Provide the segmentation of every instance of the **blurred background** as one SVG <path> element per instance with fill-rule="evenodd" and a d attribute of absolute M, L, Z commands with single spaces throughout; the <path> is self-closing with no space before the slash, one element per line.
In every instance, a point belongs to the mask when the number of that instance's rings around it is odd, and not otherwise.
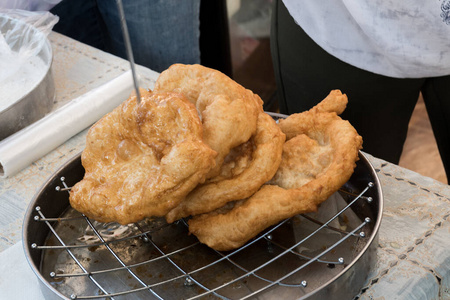
<path fill-rule="evenodd" d="M 278 108 L 276 96 L 276 87 L 270 52 L 270 25 L 272 0 L 222 0 L 218 1 L 201 1 L 201 34 L 202 64 L 221 70 L 242 85 L 258 94 L 264 100 L 264 110 L 276 112 Z M 447 184 L 447 181 L 423 100 L 420 97 L 410 122 L 408 136 L 399 165 Z M 214 14 L 207 14 L 202 12 L 214 12 Z"/>

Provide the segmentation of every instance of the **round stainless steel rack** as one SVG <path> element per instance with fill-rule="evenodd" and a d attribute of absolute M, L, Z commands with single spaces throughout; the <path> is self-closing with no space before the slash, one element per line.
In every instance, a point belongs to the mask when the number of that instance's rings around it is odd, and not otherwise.
<path fill-rule="evenodd" d="M 41 282 L 42 291 L 48 299 L 267 299 L 351 299 L 357 295 L 367 279 L 368 274 L 376 261 L 376 250 L 378 243 L 378 231 L 382 217 L 383 199 L 381 187 L 375 171 L 364 154 L 360 152 L 360 159 L 351 178 L 337 193 L 320 206 L 318 213 L 294 216 L 266 230 L 242 247 L 228 252 L 218 252 L 198 242 L 195 236 L 188 234 L 188 226 L 184 219 L 168 225 L 163 218 L 148 219 L 137 223 L 124 226 L 114 223 L 99 223 L 84 216 L 71 208 L 68 199 L 70 187 L 82 179 L 84 172 L 79 153 L 51 176 L 31 202 L 25 217 L 23 233 L 24 250 L 31 267 Z"/>

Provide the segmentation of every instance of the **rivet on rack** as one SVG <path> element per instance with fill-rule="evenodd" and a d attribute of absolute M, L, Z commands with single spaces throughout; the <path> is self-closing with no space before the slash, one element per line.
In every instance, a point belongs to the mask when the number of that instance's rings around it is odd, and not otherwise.
<path fill-rule="evenodd" d="M 365 236 L 365 232 L 361 232 L 359 233 L 360 237 L 364 238 Z"/>
<path fill-rule="evenodd" d="M 373 198 L 371 197 L 367 197 L 367 201 L 368 203 L 372 203 L 373 202 Z"/>
<path fill-rule="evenodd" d="M 307 286 L 307 281 L 305 280 L 304 279 L 301 283 L 302 286 L 305 287 Z"/>
<path fill-rule="evenodd" d="M 70 297 L 70 299 L 77 299 L 77 295 L 73 294 L 71 294 Z"/>
<path fill-rule="evenodd" d="M 40 217 L 36 215 L 35 217 L 34 215 L 34 221 L 39 221 L 40 219 Z"/>
<path fill-rule="evenodd" d="M 369 182 L 368 185 L 371 189 L 374 185 L 374 183 L 373 182 Z"/>
<path fill-rule="evenodd" d="M 59 192 L 61 189 L 61 187 L 60 186 L 57 186 L 56 185 L 55 190 Z"/>
<path fill-rule="evenodd" d="M 57 275 L 56 274 L 55 272 L 50 272 L 50 274 L 49 274 L 51 278 L 53 278 Z"/>
<path fill-rule="evenodd" d="M 345 258 L 341 257 L 338 259 L 339 263 L 343 264 L 344 263 L 344 259 Z"/>
<path fill-rule="evenodd" d="M 185 278 L 185 280 L 184 285 L 189 286 L 195 285 L 194 284 L 194 283 L 191 277 L 190 278 L 189 276 Z"/>
<path fill-rule="evenodd" d="M 366 217 L 365 220 L 366 223 L 370 223 L 371 221 L 372 220 L 368 217 Z"/>
<path fill-rule="evenodd" d="M 31 244 L 31 248 L 36 249 L 37 248 L 37 244 L 36 243 L 32 243 L 34 244 Z"/>
<path fill-rule="evenodd" d="M 274 250 L 273 245 L 271 241 L 273 237 L 271 234 L 267 234 L 269 235 L 266 235 L 267 245 L 267 249 L 268 253 L 273 253 Z"/>
<path fill-rule="evenodd" d="M 40 211 L 41 207 L 40 209 L 40 206 L 36 206 L 35 210 L 38 211 Z"/>

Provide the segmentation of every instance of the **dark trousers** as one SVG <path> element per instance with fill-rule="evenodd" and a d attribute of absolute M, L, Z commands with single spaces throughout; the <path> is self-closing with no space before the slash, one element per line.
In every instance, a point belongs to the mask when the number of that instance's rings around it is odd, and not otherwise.
<path fill-rule="evenodd" d="M 199 16 L 200 0 L 185 1 L 181 0 L 166 0 L 162 1 L 146 0 L 133 0 L 131 1 L 123 1 L 123 6 L 126 19 L 135 62 L 159 72 L 164 70 L 174 63 L 184 63 L 189 64 L 200 63 L 199 33 Z M 63 0 L 50 11 L 61 18 L 53 30 L 92 46 L 123 58 L 127 58 L 126 51 L 124 44 L 119 13 L 115 1 L 109 0 Z"/>
<path fill-rule="evenodd" d="M 290 114 L 307 110 L 317 104 L 333 89 L 339 89 L 348 96 L 349 101 L 346 111 L 342 114 L 342 118 L 349 120 L 363 138 L 363 151 L 393 163 L 398 164 L 406 137 L 410 119 L 420 93 L 422 93 L 431 122 L 448 179 L 450 175 L 450 76 L 413 79 L 403 79 L 393 78 L 372 73 L 349 65 L 329 54 L 316 44 L 294 21 L 281 0 L 275 0 L 273 10 L 271 36 L 271 48 L 281 113 Z"/>

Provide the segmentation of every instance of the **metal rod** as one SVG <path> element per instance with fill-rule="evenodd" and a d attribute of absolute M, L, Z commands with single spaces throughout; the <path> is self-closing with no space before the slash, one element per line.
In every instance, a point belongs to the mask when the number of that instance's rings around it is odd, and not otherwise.
<path fill-rule="evenodd" d="M 70 250 L 71 249 L 65 249 L 69 255 L 75 262 L 83 272 L 89 274 L 88 278 L 101 290 L 104 295 L 101 295 L 104 297 L 109 295 L 109 294 L 100 284 L 100 283 L 96 281 L 92 275 L 90 275 L 89 273 L 82 264 Z M 45 221 L 46 225 L 50 228 L 49 229 L 60 243 L 64 246 L 66 246 L 62 238 L 58 235 L 56 231 L 50 223 L 51 222 Z M 45 218 L 44 214 L 41 212 L 40 207 L 36 207 L 36 210 L 38 214 L 39 214 L 41 218 Z M 69 296 L 73 299 L 77 298 L 76 297 L 76 295 L 71 294 L 73 295 Z M 111 296 L 109 296 L 110 299 L 115 299 Z"/>
<path fill-rule="evenodd" d="M 315 257 L 307 262 L 303 265 L 288 273 L 281 277 L 277 280 L 274 281 L 270 284 L 263 287 L 258 290 L 254 291 L 254 292 L 243 297 L 240 299 L 248 299 L 253 297 L 257 294 L 275 285 L 280 283 L 285 279 L 299 271 L 301 269 L 311 264 L 316 261 L 320 257 L 326 254 L 331 251 L 336 247 L 343 241 L 350 237 L 351 236 L 356 232 L 362 229 L 370 220 L 366 220 L 363 222 L 356 228 L 350 232 L 337 243 L 334 244 L 326 250 L 319 254 Z M 292 249 L 296 246 L 289 248 Z"/>
<path fill-rule="evenodd" d="M 107 273 L 114 272 L 122 270 L 125 270 L 129 268 L 134 268 L 139 266 L 146 265 L 159 260 L 165 259 L 170 256 L 184 251 L 195 246 L 199 245 L 199 241 L 195 243 L 171 252 L 162 256 L 157 257 L 139 263 L 131 264 L 124 266 L 96 271 L 92 271 L 89 273 L 83 273 L 59 274 L 55 274 L 55 278 L 58 277 L 81 277 L 90 275 L 94 275 Z M 148 285 L 145 287 L 152 287 L 157 285 Z M 183 275 L 179 277 L 181 278 L 186 277 Z"/>
<path fill-rule="evenodd" d="M 140 104 L 141 98 L 137 76 L 135 68 L 135 64 L 132 49 L 128 30 L 127 26 L 124 12 L 122 2 L 121 0 L 116 0 L 117 5 L 119 12 L 120 19 L 122 30 L 125 45 L 128 59 L 129 60 L 136 94 L 137 104 Z"/>
<path fill-rule="evenodd" d="M 354 199 L 320 227 L 315 230 L 303 239 L 276 256 L 245 274 L 240 276 L 238 276 L 220 286 L 215 287 L 208 292 L 198 294 L 198 295 L 188 299 L 190 300 L 197 299 L 205 296 L 208 294 L 217 292 L 220 289 L 224 287 L 232 284 L 238 281 L 243 279 L 249 275 L 255 275 L 257 271 L 262 269 L 271 263 L 272 263 L 284 255 L 288 252 L 294 249 L 303 243 L 307 240 L 313 237 L 318 232 L 324 228 L 326 228 L 329 224 L 346 210 L 365 194 L 369 188 L 373 187 L 373 183 L 369 183 L 367 187 Z M 354 230 L 349 233 L 342 239 L 341 239 L 326 250 L 321 253 L 298 268 L 293 272 L 288 273 L 288 275 L 284 276 L 268 285 L 261 288 L 250 295 L 250 297 L 276 284 L 282 283 L 280 282 L 294 273 L 316 261 L 319 258 L 330 251 L 343 242 L 343 241 L 366 225 L 370 221 L 367 217 L 364 222 Z M 241 299 L 246 299 L 249 297 L 244 297 Z"/>
<path fill-rule="evenodd" d="M 93 231 L 101 241 L 108 250 L 119 263 L 121 265 L 127 270 L 129 274 L 133 277 L 146 289 L 151 293 L 158 299 L 163 300 L 163 298 L 159 295 L 152 289 L 148 288 L 147 284 L 132 271 L 130 267 L 125 264 L 122 260 L 112 249 L 105 241 L 101 235 L 94 226 L 90 220 L 86 217 L 85 219 L 86 221 Z M 127 291 L 123 294 L 127 294 L 131 291 Z"/>
<path fill-rule="evenodd" d="M 166 258 L 168 262 L 169 262 L 182 273 L 182 275 L 175 278 L 185 278 L 191 280 L 198 286 L 207 291 L 209 291 L 209 289 L 205 286 L 190 276 L 190 274 L 186 272 L 172 260 L 168 254 L 167 254 L 155 243 L 154 242 L 150 236 L 147 236 L 148 240 L 153 246 L 162 256 Z M 214 294 L 220 298 L 225 299 L 225 298 L 220 295 L 216 294 Z M 139 224 L 136 224 L 139 229 L 139 230 L 143 231 Z M 200 269 L 195 270 L 196 271 Z"/>
<path fill-rule="evenodd" d="M 157 298 L 162 299 L 163 298 L 152 289 L 158 286 L 162 286 L 183 278 L 191 281 L 204 291 L 199 291 L 197 295 L 188 299 L 197 299 L 212 294 L 223 299 L 227 298 L 219 294 L 219 290 L 247 277 L 252 276 L 264 281 L 268 284 L 247 294 L 243 299 L 251 298 L 275 285 L 294 287 L 306 287 L 307 283 L 306 280 L 299 283 L 283 283 L 287 278 L 307 266 L 315 262 L 326 262 L 319 259 L 334 249 L 344 241 L 351 237 L 357 236 L 356 232 L 360 231 L 367 223 L 371 222 L 370 218 L 365 218 L 364 222 L 350 232 L 342 232 L 346 235 L 322 252 L 314 257 L 307 257 L 307 262 L 297 268 L 274 280 L 267 279 L 262 276 L 258 275 L 258 272 L 284 255 L 288 253 L 297 253 L 294 249 L 308 239 L 313 237 L 317 232 L 326 228 L 333 228 L 328 225 L 357 201 L 365 198 L 364 195 L 369 188 L 373 187 L 373 183 L 369 183 L 366 188 L 341 210 L 318 228 L 296 244 L 289 247 L 281 247 L 283 251 L 262 264 L 249 270 L 230 258 L 257 241 L 263 239 L 268 240 L 276 245 L 267 235 L 271 233 L 287 221 L 283 221 L 249 243 L 238 249 L 226 254 L 215 251 L 221 257 L 216 259 L 208 264 L 190 271 L 184 270 L 172 260 L 171 256 L 177 253 L 179 254 L 186 250 L 199 244 L 198 242 L 176 250 L 171 252 L 167 252 L 157 245 L 152 239 L 150 235 L 153 231 L 157 231 L 166 225 L 146 232 L 138 223 L 135 224 L 142 233 L 132 236 L 137 237 L 146 238 L 161 255 L 160 257 L 143 262 L 128 265 L 110 248 L 109 244 L 117 241 L 105 241 L 100 233 L 94 226 L 89 219 L 83 216 L 89 226 L 100 241 L 99 245 L 105 246 L 118 262 L 122 266 L 109 269 L 91 272 L 87 270 L 69 249 L 79 245 L 67 245 L 62 240 L 50 223 L 50 221 L 70 221 L 78 218 L 46 218 L 42 213 L 38 207 L 37 209 L 39 216 L 34 220 L 45 222 L 62 246 L 33 246 L 31 247 L 39 249 L 54 248 L 62 248 L 66 250 L 70 256 L 81 269 L 81 273 L 63 274 L 56 274 L 56 272 L 52 272 L 54 278 L 65 277 L 87 277 L 95 284 L 110 298 L 129 294 L 146 290 L 154 294 Z M 194 277 L 195 274 L 212 266 L 224 260 L 228 261 L 245 273 L 233 279 L 213 288 L 208 287 Z M 181 272 L 181 274 L 162 281 L 150 284 L 144 282 L 130 269 L 153 261 L 162 260 L 165 259 Z M 107 293 L 93 277 L 105 273 L 118 271 L 119 270 L 125 270 L 129 272 L 131 276 L 138 280 L 142 287 L 119 292 L 113 292 Z M 87 296 L 71 294 L 72 299 L 97 299 L 106 297 L 104 295 Z M 62 176 L 61 181 L 65 191 L 68 193 L 69 189 Z M 343 259 L 339 258 L 339 264 L 343 264 Z M 188 226 L 185 220 L 182 220 L 184 225 Z"/>

